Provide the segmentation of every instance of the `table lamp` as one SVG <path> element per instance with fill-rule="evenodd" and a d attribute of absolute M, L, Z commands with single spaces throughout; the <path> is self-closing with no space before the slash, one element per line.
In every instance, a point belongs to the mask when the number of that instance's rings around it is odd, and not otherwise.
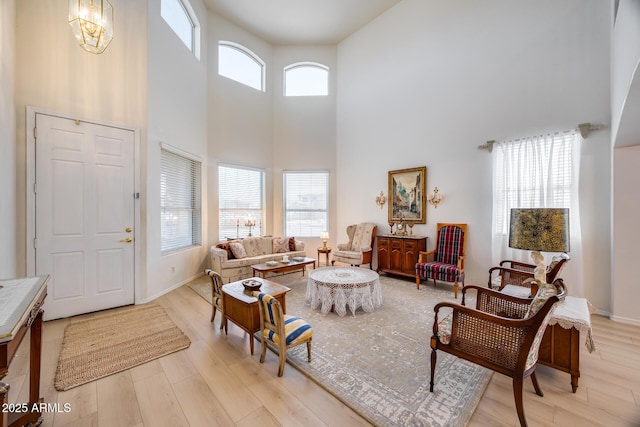
<path fill-rule="evenodd" d="M 329 238 L 329 234 L 327 231 L 323 231 L 322 233 L 321 231 L 321 237 L 323 244 L 323 249 L 327 250 L 327 242 Z"/>
<path fill-rule="evenodd" d="M 511 210 L 509 240 L 509 247 L 518 249 L 531 250 L 531 257 L 537 266 L 534 272 L 535 279 L 546 283 L 546 267 L 544 263 L 544 258 L 540 252 L 569 252 L 569 208 L 535 208 L 521 209 L 515 208 Z"/>

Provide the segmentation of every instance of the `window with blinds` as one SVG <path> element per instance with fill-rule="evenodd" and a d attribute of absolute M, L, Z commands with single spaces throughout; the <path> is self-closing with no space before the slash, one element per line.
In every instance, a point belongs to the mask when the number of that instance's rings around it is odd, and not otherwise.
<path fill-rule="evenodd" d="M 200 245 L 201 241 L 201 162 L 174 153 L 165 149 L 161 149 L 160 191 L 161 195 L 161 250 L 163 254 L 180 249 Z"/>
<path fill-rule="evenodd" d="M 575 188 L 572 152 L 576 137 L 576 132 L 562 132 L 553 134 L 500 143 L 494 146 L 494 222 L 497 233 L 508 234 L 509 219 L 511 208 L 571 208 L 573 188 Z"/>
<path fill-rule="evenodd" d="M 328 206 L 329 176 L 328 172 L 285 172 L 283 177 L 284 191 L 284 228 L 286 236 L 307 237 L 319 237 L 322 232 L 328 230 Z"/>
<path fill-rule="evenodd" d="M 255 236 L 262 234 L 263 221 L 264 215 L 263 211 L 264 203 L 264 172 L 260 170 L 226 165 L 218 165 L 219 205 L 219 239 L 223 240 L 247 237 L 250 234 Z M 255 224 L 249 227 L 250 222 Z"/>

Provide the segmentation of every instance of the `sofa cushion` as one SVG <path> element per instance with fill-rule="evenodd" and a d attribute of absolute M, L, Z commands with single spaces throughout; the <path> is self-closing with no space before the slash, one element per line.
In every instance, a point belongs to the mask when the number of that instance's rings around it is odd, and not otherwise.
<path fill-rule="evenodd" d="M 224 249 L 227 253 L 227 259 L 234 259 L 234 255 L 232 251 L 230 246 L 230 242 L 224 242 L 216 245 L 217 248 Z"/>
<path fill-rule="evenodd" d="M 247 254 L 244 247 L 242 243 L 238 242 L 230 242 L 229 245 L 234 256 L 234 258 L 239 259 L 247 258 Z"/>
<path fill-rule="evenodd" d="M 247 237 L 241 241 L 245 249 L 247 256 L 251 257 L 264 255 L 272 253 L 272 242 L 273 238 L 271 237 L 256 236 Z"/>
<path fill-rule="evenodd" d="M 557 289 L 554 285 L 540 282 L 538 281 L 539 286 L 538 291 L 536 295 L 533 299 L 524 317 L 527 318 L 534 316 L 542 307 L 550 297 L 557 294 Z"/>
<path fill-rule="evenodd" d="M 272 253 L 280 253 L 289 252 L 290 250 L 290 239 L 288 238 L 274 238 L 273 240 L 272 249 Z"/>

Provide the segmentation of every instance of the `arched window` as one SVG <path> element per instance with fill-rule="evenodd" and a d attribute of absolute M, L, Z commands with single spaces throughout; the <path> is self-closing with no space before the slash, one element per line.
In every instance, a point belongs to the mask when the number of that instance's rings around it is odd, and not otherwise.
<path fill-rule="evenodd" d="M 218 74 L 261 91 L 265 92 L 265 63 L 255 54 L 245 47 L 235 43 L 220 40 L 218 52 Z"/>
<path fill-rule="evenodd" d="M 322 64 L 310 62 L 300 62 L 285 67 L 284 72 L 284 96 L 324 96 L 328 95 L 328 90 L 329 68 Z"/>
<path fill-rule="evenodd" d="M 193 10 L 187 0 L 161 0 L 161 17 L 163 18 L 189 50 L 193 52 L 199 60 L 199 42 L 200 26 Z"/>

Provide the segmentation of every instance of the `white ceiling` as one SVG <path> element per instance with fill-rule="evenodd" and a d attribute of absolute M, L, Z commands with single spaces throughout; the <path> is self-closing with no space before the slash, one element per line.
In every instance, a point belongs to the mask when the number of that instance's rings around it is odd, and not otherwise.
<path fill-rule="evenodd" d="M 282 45 L 293 44 L 336 44 L 400 1 L 401 0 L 203 0 L 209 9 L 237 25 L 251 32 L 272 44 Z"/>

